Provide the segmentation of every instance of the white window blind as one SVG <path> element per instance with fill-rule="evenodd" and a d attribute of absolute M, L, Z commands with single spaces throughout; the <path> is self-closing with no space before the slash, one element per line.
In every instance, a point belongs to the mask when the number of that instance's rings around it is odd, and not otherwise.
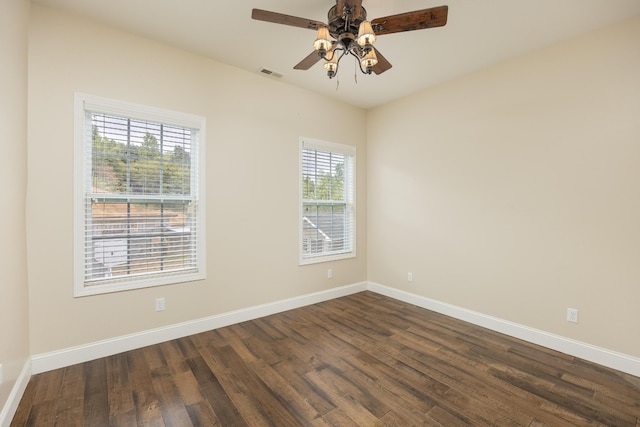
<path fill-rule="evenodd" d="M 355 256 L 355 147 L 302 138 L 301 143 L 301 207 L 300 230 L 301 236 L 300 263 L 304 264 L 345 258 Z"/>
<path fill-rule="evenodd" d="M 186 124 L 174 124 L 183 121 L 179 114 L 125 104 L 81 99 L 77 100 L 82 103 L 82 134 L 81 138 L 82 182 L 76 221 L 80 223 L 76 239 L 77 250 L 76 294 L 80 295 L 158 285 L 204 278 L 204 262 L 203 205 L 200 194 L 202 172 L 199 160 L 204 123 L 198 126 L 198 120 L 186 120 Z"/>

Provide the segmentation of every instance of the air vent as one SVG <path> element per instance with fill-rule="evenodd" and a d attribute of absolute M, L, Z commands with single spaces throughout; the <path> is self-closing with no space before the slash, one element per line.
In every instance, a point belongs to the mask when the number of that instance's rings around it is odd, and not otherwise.
<path fill-rule="evenodd" d="M 266 68 L 262 68 L 258 71 L 262 74 L 270 77 L 278 79 L 284 76 L 280 73 Z"/>

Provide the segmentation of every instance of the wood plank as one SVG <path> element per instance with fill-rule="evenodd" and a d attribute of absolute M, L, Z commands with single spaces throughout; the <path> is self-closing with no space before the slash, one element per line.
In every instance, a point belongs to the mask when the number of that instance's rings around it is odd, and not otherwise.
<path fill-rule="evenodd" d="M 194 427 L 209 427 L 222 426 L 211 407 L 207 402 L 202 401 L 187 405 L 186 409 L 189 415 L 191 422 Z"/>
<path fill-rule="evenodd" d="M 84 374 L 85 384 L 84 388 L 83 411 L 84 422 L 88 425 L 99 425 L 109 418 L 109 408 L 107 378 L 107 373 L 106 358 L 103 358 L 84 363 Z"/>
<path fill-rule="evenodd" d="M 227 374 L 222 376 L 221 382 L 232 400 L 246 411 L 251 413 L 255 418 L 255 422 L 269 424 L 273 422 L 279 426 L 295 426 L 300 424 L 295 417 L 260 379 L 256 374 L 234 350 L 230 345 L 220 349 L 217 353 L 219 363 L 215 364 L 216 368 L 224 367 Z M 210 359 L 206 359 L 207 363 L 211 368 Z M 232 371 L 233 375 L 227 375 Z"/>
<path fill-rule="evenodd" d="M 40 382 L 40 378 L 45 378 L 46 374 L 41 374 L 32 376 L 26 387 L 18 407 L 10 424 L 10 427 L 25 426 L 32 410 L 33 406 L 39 402 L 35 397 Z"/>
<path fill-rule="evenodd" d="M 127 359 L 126 354 L 118 354 L 107 358 L 107 380 L 110 424 L 117 425 L 135 424 L 136 420 L 135 410 L 136 408 L 129 378 Z"/>
<path fill-rule="evenodd" d="M 35 391 L 34 399 L 42 402 L 59 398 L 62 381 L 64 374 L 64 369 L 59 369 L 47 373 L 39 375 L 39 384 Z"/>
<path fill-rule="evenodd" d="M 134 401 L 137 425 L 164 425 L 160 404 L 152 383 L 151 378 L 150 368 L 145 355 L 145 348 L 127 352 L 126 356 L 130 382 Z"/>
<path fill-rule="evenodd" d="M 55 422 L 57 411 L 57 404 L 56 400 L 46 400 L 34 404 L 30 411 L 28 419 L 26 421 L 25 426 L 31 426 L 35 427 L 48 425 L 55 426 Z"/>
<path fill-rule="evenodd" d="M 304 373 L 308 372 L 308 370 L 299 368 L 300 363 L 290 360 L 272 365 L 272 367 L 281 377 L 285 378 L 290 385 L 299 395 L 304 397 L 304 401 L 315 411 L 324 418 L 324 416 L 336 409 L 336 406 L 331 400 L 328 394 L 304 377 Z"/>
<path fill-rule="evenodd" d="M 56 412 L 56 425 L 73 427 L 74 426 L 81 427 L 84 423 L 84 400 L 85 382 L 84 369 L 82 365 L 73 365 L 63 369 L 63 374 L 61 387 L 59 397 L 55 400 L 57 401 Z"/>
<path fill-rule="evenodd" d="M 251 363 L 251 368 L 258 376 L 263 383 L 268 386 L 270 391 L 288 412 L 292 414 L 300 425 L 311 425 L 308 421 L 317 419 L 322 416 L 309 401 L 305 395 L 301 395 L 295 388 L 272 367 L 265 363 L 259 360 Z"/>
<path fill-rule="evenodd" d="M 336 375 L 332 375 L 326 370 L 315 370 L 309 372 L 305 375 L 313 384 L 332 396 L 332 399 L 345 415 L 358 425 L 362 426 L 375 424 L 378 418 L 356 398 L 350 395 L 348 391 L 334 383 L 337 379 Z"/>
<path fill-rule="evenodd" d="M 247 425 L 237 406 L 232 402 L 227 393 L 202 357 L 194 358 L 188 360 L 189 365 L 194 376 L 197 379 L 201 393 L 214 412 L 215 415 L 222 425 L 229 426 L 245 426 Z"/>
<path fill-rule="evenodd" d="M 166 426 L 188 426 L 190 422 L 190 418 L 176 386 L 169 366 L 165 366 L 152 371 L 152 383 L 158 397 L 159 405 L 163 420 Z"/>

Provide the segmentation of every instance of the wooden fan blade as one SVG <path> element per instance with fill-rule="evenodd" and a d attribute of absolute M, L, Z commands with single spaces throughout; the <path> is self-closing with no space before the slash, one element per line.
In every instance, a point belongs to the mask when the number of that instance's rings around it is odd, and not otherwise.
<path fill-rule="evenodd" d="M 432 8 L 383 17 L 375 19 L 371 21 L 373 29 L 376 35 L 381 35 L 393 33 L 417 30 L 443 26 L 447 23 L 448 6 L 440 6 Z"/>
<path fill-rule="evenodd" d="M 297 27 L 315 30 L 321 27 L 325 27 L 327 25 L 321 22 L 274 12 L 254 8 L 252 11 L 252 19 Z"/>
<path fill-rule="evenodd" d="M 392 67 L 391 63 L 375 48 L 374 49 L 375 53 L 378 60 L 378 62 L 373 68 L 373 72 L 377 75 L 378 75 L 386 71 Z"/>
<path fill-rule="evenodd" d="M 301 70 L 307 70 L 309 69 L 319 61 L 320 61 L 321 57 L 315 50 L 313 52 L 306 57 L 294 67 L 294 69 Z"/>

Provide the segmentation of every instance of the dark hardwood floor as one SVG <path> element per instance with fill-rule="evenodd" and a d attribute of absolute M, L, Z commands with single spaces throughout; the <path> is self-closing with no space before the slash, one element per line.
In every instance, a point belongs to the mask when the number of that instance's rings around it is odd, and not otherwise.
<path fill-rule="evenodd" d="M 602 367 L 370 292 L 350 296 L 33 376 L 29 383 L 11 426 L 260 426 L 340 426 L 489 425 L 556 426 L 575 425 L 640 426 L 640 378 Z"/>

